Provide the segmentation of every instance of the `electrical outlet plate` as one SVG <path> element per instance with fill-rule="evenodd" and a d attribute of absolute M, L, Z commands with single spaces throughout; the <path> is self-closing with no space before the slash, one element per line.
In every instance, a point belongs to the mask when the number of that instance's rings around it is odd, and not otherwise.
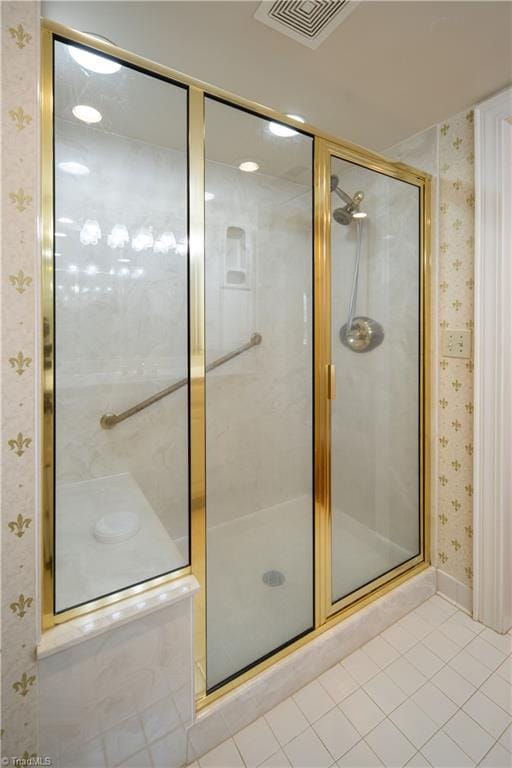
<path fill-rule="evenodd" d="M 469 358 L 471 357 L 471 346 L 472 336 L 471 331 L 464 329 L 459 330 L 449 329 L 445 329 L 443 336 L 443 348 L 442 353 L 444 357 Z"/>

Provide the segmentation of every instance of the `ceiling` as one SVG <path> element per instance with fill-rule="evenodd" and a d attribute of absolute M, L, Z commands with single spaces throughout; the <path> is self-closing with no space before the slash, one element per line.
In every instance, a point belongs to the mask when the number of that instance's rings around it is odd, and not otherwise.
<path fill-rule="evenodd" d="M 317 50 L 311 50 L 256 21 L 253 15 L 260 3 L 248 0 L 165 2 L 92 2 L 53 0 L 43 3 L 43 15 L 80 30 L 102 35 L 129 50 L 283 112 L 299 114 L 323 130 L 372 149 L 382 150 L 473 104 L 512 82 L 512 1 L 434 2 L 363 0 Z"/>

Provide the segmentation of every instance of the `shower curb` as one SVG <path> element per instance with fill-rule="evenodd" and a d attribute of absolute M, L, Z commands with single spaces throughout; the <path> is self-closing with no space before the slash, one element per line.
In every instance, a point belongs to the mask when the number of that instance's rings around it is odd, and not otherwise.
<path fill-rule="evenodd" d="M 437 589 L 437 576 L 435 568 L 429 567 L 374 602 L 361 609 L 253 678 L 199 712 L 187 732 L 187 755 L 189 763 L 197 759 L 248 725 L 393 624 L 435 594 Z"/>

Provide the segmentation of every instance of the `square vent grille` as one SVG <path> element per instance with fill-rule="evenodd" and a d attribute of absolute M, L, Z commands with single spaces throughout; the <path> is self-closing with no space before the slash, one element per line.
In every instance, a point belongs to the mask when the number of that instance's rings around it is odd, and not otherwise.
<path fill-rule="evenodd" d="M 310 48 L 316 49 L 350 13 L 358 3 L 354 0 L 276 0 L 272 2 L 266 0 L 260 4 L 254 16 L 257 20 Z"/>

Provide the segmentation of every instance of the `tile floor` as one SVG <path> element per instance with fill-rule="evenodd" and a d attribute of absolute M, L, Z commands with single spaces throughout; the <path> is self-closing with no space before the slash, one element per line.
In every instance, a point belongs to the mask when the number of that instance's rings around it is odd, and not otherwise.
<path fill-rule="evenodd" d="M 512 634 L 501 636 L 477 623 L 449 602 L 436 595 L 291 697 L 199 759 L 192 768 L 345 768 L 402 767 L 464 768 L 477 765 L 487 768 L 512 768 Z"/>

